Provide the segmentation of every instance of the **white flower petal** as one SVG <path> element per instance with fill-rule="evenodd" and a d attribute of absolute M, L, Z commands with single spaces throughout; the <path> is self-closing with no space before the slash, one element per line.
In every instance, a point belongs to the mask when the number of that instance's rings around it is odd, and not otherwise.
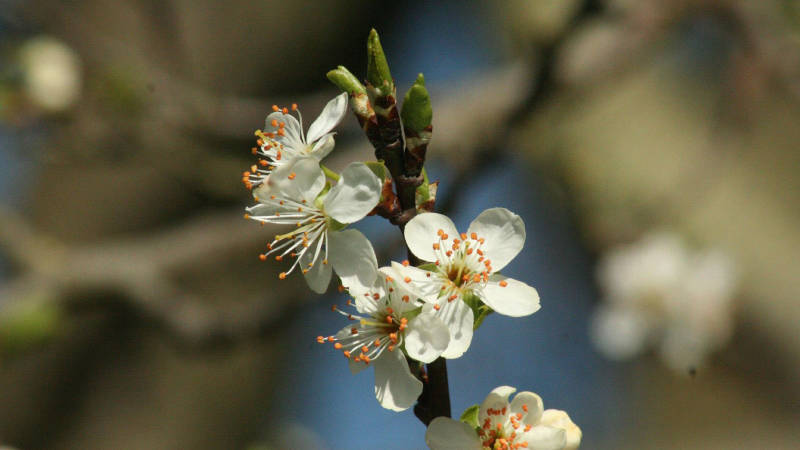
<path fill-rule="evenodd" d="M 311 290 L 317 293 L 322 294 L 326 292 L 329 285 L 332 274 L 331 265 L 323 263 L 322 257 L 318 257 L 317 261 L 309 268 L 308 264 L 311 263 L 315 252 L 315 248 L 309 248 L 302 256 L 300 262 L 301 269 L 308 269 L 308 271 L 304 272 L 304 276 Z"/>
<path fill-rule="evenodd" d="M 561 450 L 565 448 L 567 442 L 565 429 L 541 425 L 531 428 L 528 432 L 522 431 L 519 435 L 518 440 L 524 442 L 528 442 L 528 450 Z"/>
<path fill-rule="evenodd" d="M 265 122 L 265 132 L 275 133 L 274 140 L 288 148 L 290 152 L 296 152 L 300 150 L 304 147 L 304 142 L 302 136 L 302 131 L 299 123 L 293 115 L 287 114 L 280 112 L 273 112 L 268 115 Z M 285 124 L 284 129 L 284 135 L 282 136 L 277 133 L 280 127 L 271 125 L 274 119 L 279 125 L 281 122 Z"/>
<path fill-rule="evenodd" d="M 483 288 L 475 289 L 481 300 L 495 311 L 500 314 L 512 317 L 520 317 L 532 314 L 540 309 L 539 295 L 536 289 L 520 281 L 497 274 L 491 276 L 488 282 Z"/>
<path fill-rule="evenodd" d="M 527 391 L 523 391 L 516 395 L 510 405 L 510 410 L 512 414 L 522 414 L 520 422 L 526 425 L 535 425 L 539 423 L 543 413 L 543 403 L 541 398 L 537 394 Z"/>
<path fill-rule="evenodd" d="M 465 423 L 445 417 L 437 417 L 432 420 L 429 425 L 426 432 L 425 439 L 426 443 L 431 450 L 482 450 L 482 443 L 475 430 Z"/>
<path fill-rule="evenodd" d="M 375 392 L 376 398 L 383 407 L 395 411 L 402 411 L 414 405 L 422 390 L 422 383 L 411 373 L 403 353 L 399 349 L 392 351 L 386 351 L 374 361 L 375 371 Z"/>
<path fill-rule="evenodd" d="M 307 142 L 310 143 L 314 142 L 322 136 L 329 132 L 341 122 L 347 112 L 348 94 L 343 93 L 329 101 L 319 116 L 309 127 L 307 135 Z"/>
<path fill-rule="evenodd" d="M 566 445 L 563 450 L 575 450 L 579 447 L 582 437 L 582 432 L 578 426 L 574 424 L 565 411 L 549 409 L 544 411 L 541 418 L 541 424 L 544 425 L 564 429 L 566 433 Z"/>
<path fill-rule="evenodd" d="M 363 330 L 363 326 L 359 323 L 355 323 L 354 325 L 349 325 L 341 329 L 334 337 L 338 340 L 344 340 L 350 338 L 352 334 L 352 328 L 356 327 L 355 328 L 360 331 Z M 368 367 L 368 364 L 360 361 L 356 361 L 352 358 L 348 358 L 348 362 L 349 368 L 352 374 L 356 374 L 362 371 Z"/>
<path fill-rule="evenodd" d="M 485 241 L 481 248 L 491 262 L 493 271 L 497 272 L 507 265 L 523 248 L 526 236 L 524 223 L 519 216 L 504 208 L 492 208 L 484 211 L 470 224 L 467 234 L 476 233 L 480 239 L 484 237 Z"/>
<path fill-rule="evenodd" d="M 416 216 L 409 221 L 406 225 L 404 233 L 407 245 L 414 255 L 425 261 L 432 262 L 436 261 L 437 257 L 432 245 L 438 242 L 439 238 L 436 232 L 440 229 L 452 239 L 458 235 L 458 231 L 452 221 L 446 216 L 436 213 L 424 213 Z"/>
<path fill-rule="evenodd" d="M 325 197 L 324 208 L 326 214 L 339 222 L 347 224 L 356 222 L 364 217 L 375 207 L 379 200 L 381 191 L 381 183 L 377 176 L 364 163 L 356 162 L 347 166 L 341 174 L 341 178 Z"/>
<path fill-rule="evenodd" d="M 503 424 L 507 422 L 509 413 L 508 409 L 509 403 L 507 398 L 517 390 L 513 387 L 509 386 L 499 386 L 491 391 L 484 400 L 479 409 L 478 423 L 483 425 L 488 417 L 492 428 L 498 423 Z M 490 409 L 499 412 L 506 408 L 505 414 L 489 414 Z"/>
<path fill-rule="evenodd" d="M 316 158 L 301 157 L 293 160 L 272 172 L 265 182 L 270 187 L 256 189 L 260 199 L 261 192 L 274 194 L 279 193 L 288 198 L 299 202 L 305 200 L 309 206 L 313 206 L 314 201 L 325 185 L 325 176 Z"/>
<path fill-rule="evenodd" d="M 418 299 L 422 299 L 429 302 L 433 302 L 437 300 L 439 296 L 441 285 L 440 277 L 436 274 L 413 266 L 405 266 L 393 261 L 391 266 L 382 267 L 380 271 L 384 274 L 392 278 L 404 289 L 414 296 L 414 300 Z"/>
<path fill-rule="evenodd" d="M 649 319 L 637 309 L 624 307 L 603 305 L 596 310 L 591 320 L 589 332 L 595 347 L 606 357 L 616 360 L 624 360 L 632 358 L 643 351 L 650 338 L 653 325 Z"/>
<path fill-rule="evenodd" d="M 332 151 L 335 145 L 335 141 L 333 137 L 334 133 L 329 133 L 324 136 L 318 141 L 314 144 L 311 150 L 311 155 L 318 160 L 322 160 L 326 156 Z"/>
<path fill-rule="evenodd" d="M 274 214 L 283 210 L 279 205 L 271 204 L 260 203 L 246 208 L 247 213 L 251 216 L 269 216 Z M 256 194 L 257 198 L 262 199 L 269 198 L 260 196 L 264 193 L 264 191 L 260 191 L 259 194 Z M 255 190 L 259 192 L 261 186 Z"/>
<path fill-rule="evenodd" d="M 448 359 L 458 358 L 466 352 L 470 345 L 472 340 L 474 319 L 473 312 L 465 302 L 459 298 L 449 302 L 445 298 L 440 301 L 440 309 L 436 314 L 448 327 L 450 334 L 450 340 L 447 349 L 443 352 L 441 356 Z"/>
<path fill-rule="evenodd" d="M 449 342 L 449 330 L 441 320 L 431 313 L 432 309 L 432 305 L 426 305 L 427 311 L 424 311 L 408 323 L 408 327 L 405 336 L 405 348 L 409 356 L 414 359 L 426 364 L 435 361 L 448 346 Z"/>
<path fill-rule="evenodd" d="M 354 297 L 359 297 L 372 288 L 376 280 L 378 273 L 377 260 L 371 243 L 360 231 L 353 229 L 346 229 L 341 231 L 328 233 L 328 259 L 341 280 L 342 285 L 346 287 Z"/>

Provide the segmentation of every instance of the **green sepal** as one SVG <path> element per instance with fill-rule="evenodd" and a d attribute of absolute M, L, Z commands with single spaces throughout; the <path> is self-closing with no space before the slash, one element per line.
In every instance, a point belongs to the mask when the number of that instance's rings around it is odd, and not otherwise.
<path fill-rule="evenodd" d="M 394 84 L 385 54 L 383 50 L 376 29 L 371 29 L 367 43 L 367 81 L 378 91 L 379 95 L 384 96 L 393 95 L 394 91 Z"/>
<path fill-rule="evenodd" d="M 477 403 L 465 409 L 461 415 L 459 420 L 464 423 L 472 427 L 477 429 L 479 426 L 479 411 L 480 407 Z"/>
<path fill-rule="evenodd" d="M 363 163 L 382 181 L 386 179 L 388 174 L 388 171 L 382 161 L 367 161 Z"/>
<path fill-rule="evenodd" d="M 337 68 L 330 71 L 326 74 L 327 78 L 340 89 L 350 95 L 361 94 L 366 94 L 366 88 L 345 66 L 338 66 Z"/>
<path fill-rule="evenodd" d="M 347 224 L 345 224 L 341 223 L 330 217 L 327 217 L 328 225 L 328 229 L 331 231 L 339 231 L 347 227 Z"/>
<path fill-rule="evenodd" d="M 422 306 L 406 311 L 402 314 L 402 317 L 408 319 L 408 321 L 410 321 L 417 317 L 422 311 Z"/>
<path fill-rule="evenodd" d="M 471 292 L 469 292 L 462 297 L 464 302 L 468 305 L 473 312 L 474 321 L 473 326 L 473 330 L 477 330 L 487 316 L 493 312 L 493 310 L 482 302 L 478 296 Z"/>
<path fill-rule="evenodd" d="M 426 264 L 422 264 L 417 268 L 428 271 L 435 272 L 438 270 L 436 264 L 434 263 L 424 263 Z"/>
<path fill-rule="evenodd" d="M 404 100 L 400 114 L 404 127 L 418 134 L 423 131 L 432 124 L 432 109 L 429 94 L 425 86 L 423 75 L 420 73 L 414 83 L 404 96 Z"/>

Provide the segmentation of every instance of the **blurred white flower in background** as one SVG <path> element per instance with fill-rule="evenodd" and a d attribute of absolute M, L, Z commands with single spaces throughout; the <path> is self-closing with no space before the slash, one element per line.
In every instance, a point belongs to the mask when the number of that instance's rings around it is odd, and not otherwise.
<path fill-rule="evenodd" d="M 40 36 L 29 40 L 22 45 L 19 50 L 19 58 L 23 79 L 24 92 L 31 102 L 45 111 L 55 113 L 65 111 L 75 104 L 81 93 L 82 64 L 78 54 L 64 43 L 52 37 Z"/>
<path fill-rule="evenodd" d="M 731 337 L 734 317 L 733 297 L 737 282 L 737 277 L 731 260 L 721 252 L 714 250 L 691 251 L 677 234 L 665 232 L 652 232 L 635 243 L 611 249 L 599 262 L 597 274 L 603 300 L 592 321 L 591 334 L 596 347 L 609 358 L 620 360 L 631 358 L 654 346 L 664 361 L 673 369 L 684 372 L 702 364 L 709 353 L 724 346 Z"/>

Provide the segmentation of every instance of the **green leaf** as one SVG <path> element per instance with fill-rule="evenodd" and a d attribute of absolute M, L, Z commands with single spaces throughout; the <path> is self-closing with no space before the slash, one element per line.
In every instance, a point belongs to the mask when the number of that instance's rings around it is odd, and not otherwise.
<path fill-rule="evenodd" d="M 343 91 L 351 95 L 362 94 L 366 94 L 366 89 L 363 85 L 348 69 L 343 66 L 338 66 L 338 68 L 329 71 L 326 75 L 329 80 Z"/>
<path fill-rule="evenodd" d="M 432 109 L 428 91 L 425 86 L 424 77 L 420 72 L 415 82 L 405 95 L 400 115 L 404 126 L 418 134 L 432 124 Z"/>
<path fill-rule="evenodd" d="M 474 428 L 479 428 L 479 423 L 478 419 L 479 415 L 479 406 L 480 405 L 476 404 L 469 407 L 462 413 L 460 417 L 460 421 L 465 423 Z"/>
<path fill-rule="evenodd" d="M 372 29 L 368 37 L 367 46 L 368 59 L 367 64 L 367 81 L 383 96 L 392 95 L 394 92 L 394 85 L 385 54 L 383 50 L 376 30 Z"/>

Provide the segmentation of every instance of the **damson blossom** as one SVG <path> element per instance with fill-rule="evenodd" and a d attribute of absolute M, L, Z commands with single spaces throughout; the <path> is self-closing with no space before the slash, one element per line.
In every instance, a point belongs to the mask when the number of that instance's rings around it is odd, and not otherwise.
<path fill-rule="evenodd" d="M 334 147 L 333 129 L 339 124 L 346 114 L 347 110 L 348 97 L 346 93 L 342 93 L 327 103 L 320 116 L 309 126 L 308 132 L 304 136 L 303 129 L 302 116 L 296 104 L 292 105 L 291 110 L 297 114 L 297 119 L 289 113 L 289 108 L 283 108 L 273 105 L 273 111 L 266 119 L 264 131 L 257 130 L 258 142 L 258 147 L 253 149 L 253 154 L 259 157 L 258 165 L 251 166 L 251 170 L 243 174 L 243 181 L 246 186 L 251 189 L 260 185 L 268 174 L 298 157 L 311 157 L 320 162 Z"/>
<path fill-rule="evenodd" d="M 448 217 L 435 213 L 426 213 L 418 215 L 408 222 L 405 228 L 405 236 L 408 247 L 418 258 L 435 264 L 435 269 L 426 270 L 405 264 L 396 264 L 381 270 L 386 274 L 404 282 L 405 286 L 425 302 L 433 305 L 431 312 L 447 324 L 451 334 L 450 344 L 442 355 L 446 358 L 456 358 L 462 355 L 470 345 L 473 333 L 474 315 L 467 301 L 476 298 L 500 314 L 515 317 L 530 315 L 540 308 L 538 293 L 534 288 L 520 281 L 502 276 L 497 272 L 506 266 L 522 249 L 525 239 L 524 224 L 520 217 L 504 208 L 493 208 L 484 211 L 471 223 L 466 233 L 458 233 L 454 224 Z"/>
<path fill-rule="evenodd" d="M 263 223 L 290 225 L 292 230 L 276 236 L 268 245 L 268 251 L 260 256 L 263 261 L 273 254 L 277 262 L 287 258 L 294 259 L 289 270 L 280 273 L 279 278 L 283 279 L 297 268 L 302 271 L 311 289 L 319 293 L 325 292 L 332 274 L 331 264 L 340 277 L 343 285 L 355 292 L 362 291 L 371 285 L 377 275 L 377 261 L 370 243 L 364 235 L 357 230 L 345 229 L 346 225 L 362 219 L 375 207 L 380 197 L 381 182 L 364 163 L 352 163 L 342 172 L 337 184 L 328 190 L 325 176 L 315 158 L 301 157 L 277 168 L 254 192 L 254 196 L 259 203 L 248 208 L 245 217 Z"/>
<path fill-rule="evenodd" d="M 493 390 L 479 407 L 477 429 L 466 423 L 443 417 L 437 417 L 430 423 L 425 436 L 427 445 L 433 450 L 508 450 L 517 449 L 540 450 L 573 450 L 579 447 L 582 436 L 580 428 L 573 423 L 566 412 L 552 409 L 544 410 L 541 398 L 533 392 L 519 392 L 509 404 L 508 397 L 517 390 L 508 386 L 502 386 Z"/>
<path fill-rule="evenodd" d="M 732 263 L 722 252 L 709 250 L 695 251 L 688 249 L 679 235 L 666 232 L 655 232 L 645 236 L 638 242 L 613 249 L 601 259 L 598 268 L 598 280 L 605 300 L 595 313 L 591 331 L 594 342 L 601 352 L 612 359 L 629 359 L 654 345 L 668 366 L 681 373 L 687 373 L 692 368 L 703 364 L 707 354 L 725 345 L 730 338 L 733 327 L 733 295 L 736 285 L 736 278 Z"/>
<path fill-rule="evenodd" d="M 403 349 L 410 357 L 423 363 L 429 363 L 438 358 L 447 346 L 449 339 L 448 329 L 438 318 L 428 314 L 417 314 L 420 307 L 411 293 L 390 277 L 379 277 L 370 290 L 354 297 L 354 301 L 347 304 L 355 307 L 358 314 L 352 314 L 333 308 L 355 322 L 350 326 L 345 327 L 334 336 L 316 338 L 319 343 L 330 342 L 348 358 L 351 371 L 355 374 L 370 365 L 375 366 L 375 395 L 380 404 L 385 408 L 396 411 L 405 410 L 414 404 L 422 391 L 422 384 L 410 370 Z"/>

